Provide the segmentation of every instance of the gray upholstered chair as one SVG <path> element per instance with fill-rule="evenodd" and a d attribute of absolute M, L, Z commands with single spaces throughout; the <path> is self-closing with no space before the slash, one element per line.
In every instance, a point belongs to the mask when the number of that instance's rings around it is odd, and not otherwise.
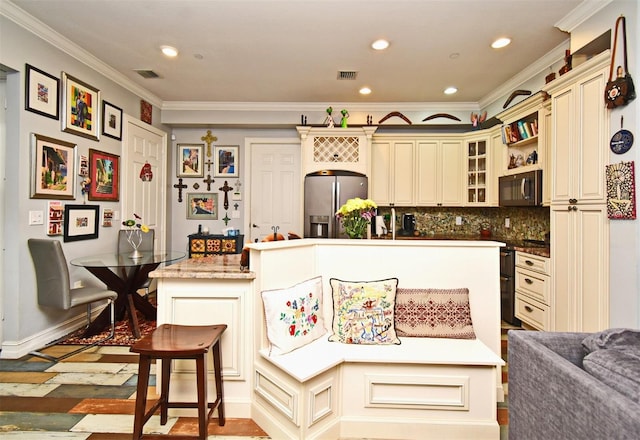
<path fill-rule="evenodd" d="M 91 323 L 91 304 L 97 302 L 106 300 L 111 310 L 111 329 L 108 336 L 57 358 L 39 351 L 34 351 L 30 354 L 56 362 L 74 355 L 112 338 L 115 333 L 115 313 L 114 302 L 117 297 L 117 293 L 102 287 L 93 287 L 71 288 L 67 262 L 59 240 L 29 239 L 28 244 L 36 273 L 38 302 L 40 306 L 66 311 L 72 308 L 83 305 L 87 305 L 87 324 Z M 67 336 L 46 344 L 45 348 L 63 341 Z"/>
<path fill-rule="evenodd" d="M 154 246 L 155 234 L 153 228 L 148 231 L 149 232 L 141 234 L 142 240 L 138 250 L 142 252 L 147 251 L 154 251 Z M 134 250 L 127 240 L 127 230 L 120 230 L 118 237 L 117 254 L 125 254 Z M 144 283 L 140 287 L 140 289 L 144 289 L 146 298 L 152 290 L 152 285 L 153 279 L 147 278 Z"/>

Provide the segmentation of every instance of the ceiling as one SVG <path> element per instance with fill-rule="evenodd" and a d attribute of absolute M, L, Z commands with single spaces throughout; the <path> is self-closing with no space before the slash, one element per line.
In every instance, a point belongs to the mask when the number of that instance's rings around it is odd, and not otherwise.
<path fill-rule="evenodd" d="M 553 26 L 583 1 L 575 0 L 252 0 L 11 0 L 14 4 L 164 101 L 225 102 L 477 102 L 528 66 L 565 42 L 570 36 Z M 512 38 L 512 44 L 498 51 L 490 48 L 491 41 L 504 36 Z M 371 41 L 386 38 L 392 43 L 386 51 L 378 52 L 370 48 Z M 178 57 L 169 60 L 159 50 L 161 45 L 175 46 L 179 51 Z M 340 70 L 357 72 L 356 80 L 337 80 Z M 153 70 L 160 78 L 144 79 L 134 69 Z M 456 95 L 443 95 L 443 89 L 453 85 L 459 89 Z M 369 96 L 362 96 L 357 92 L 364 85 L 374 90 Z"/>

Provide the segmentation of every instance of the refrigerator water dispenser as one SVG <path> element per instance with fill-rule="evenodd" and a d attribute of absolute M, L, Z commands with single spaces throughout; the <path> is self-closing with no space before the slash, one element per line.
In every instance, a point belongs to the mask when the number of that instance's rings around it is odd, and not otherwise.
<path fill-rule="evenodd" d="M 329 216 L 310 216 L 310 233 L 309 238 L 329 238 Z"/>

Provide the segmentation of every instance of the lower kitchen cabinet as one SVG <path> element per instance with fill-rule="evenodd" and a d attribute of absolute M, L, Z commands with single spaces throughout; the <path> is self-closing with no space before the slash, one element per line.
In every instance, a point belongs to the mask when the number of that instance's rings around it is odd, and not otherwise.
<path fill-rule="evenodd" d="M 609 327 L 609 221 L 607 215 L 606 205 L 601 204 L 587 205 L 571 205 L 560 204 L 551 206 L 551 247 L 552 263 L 553 331 L 590 332 L 600 331 Z"/>
<path fill-rule="evenodd" d="M 551 276 L 551 265 L 550 258 L 534 255 L 516 251 L 515 300 L 515 315 L 523 322 L 539 330 L 551 330 Z"/>

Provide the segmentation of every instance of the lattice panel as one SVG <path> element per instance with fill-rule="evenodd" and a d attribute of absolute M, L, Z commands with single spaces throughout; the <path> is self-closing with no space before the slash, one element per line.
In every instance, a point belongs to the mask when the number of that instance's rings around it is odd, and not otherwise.
<path fill-rule="evenodd" d="M 359 138 L 356 136 L 314 136 L 313 155 L 314 162 L 343 162 L 354 163 L 359 162 Z"/>

